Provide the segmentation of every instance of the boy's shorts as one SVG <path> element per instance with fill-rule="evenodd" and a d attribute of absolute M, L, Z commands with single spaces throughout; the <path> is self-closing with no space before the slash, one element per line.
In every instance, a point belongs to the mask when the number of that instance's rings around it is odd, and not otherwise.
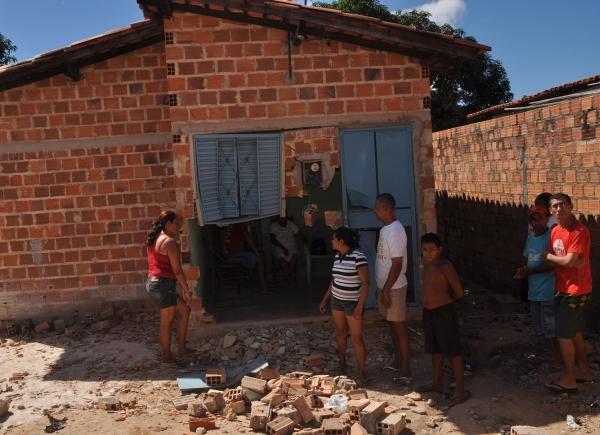
<path fill-rule="evenodd" d="M 552 338 L 556 336 L 556 303 L 554 299 L 546 301 L 530 301 L 530 307 L 532 324 L 536 330 L 545 336 L 545 337 Z"/>
<path fill-rule="evenodd" d="M 454 302 L 431 310 L 423 308 L 423 324 L 425 343 L 425 352 L 432 354 L 442 354 L 449 357 L 462 354 L 458 331 L 458 319 Z"/>
<path fill-rule="evenodd" d="M 584 331 L 585 324 L 584 319 L 584 310 L 590 295 L 578 295 L 578 296 L 559 293 L 556 297 L 556 338 L 574 339 L 576 334 Z"/>
<path fill-rule="evenodd" d="M 146 285 L 146 291 L 159 305 L 161 309 L 176 306 L 178 295 L 176 289 L 176 280 L 165 278 L 161 278 L 149 276 Z"/>
<path fill-rule="evenodd" d="M 341 300 L 333 296 L 330 298 L 331 310 L 338 311 L 344 311 L 346 316 L 352 316 L 358 304 L 358 300 L 354 301 L 345 300 Z"/>
<path fill-rule="evenodd" d="M 379 312 L 387 321 L 396 322 L 402 322 L 406 320 L 406 302 L 407 286 L 404 287 L 390 290 L 391 305 L 388 308 L 381 303 L 381 296 L 382 290 L 378 288 L 377 296 Z"/>

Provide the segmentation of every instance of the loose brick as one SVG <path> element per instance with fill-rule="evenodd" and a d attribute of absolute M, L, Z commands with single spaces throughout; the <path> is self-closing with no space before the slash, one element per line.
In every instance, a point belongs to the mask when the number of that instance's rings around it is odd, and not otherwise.
<path fill-rule="evenodd" d="M 293 420 L 287 417 L 282 416 L 276 418 L 268 423 L 266 426 L 266 433 L 270 435 L 288 435 L 293 433 L 295 424 Z"/>

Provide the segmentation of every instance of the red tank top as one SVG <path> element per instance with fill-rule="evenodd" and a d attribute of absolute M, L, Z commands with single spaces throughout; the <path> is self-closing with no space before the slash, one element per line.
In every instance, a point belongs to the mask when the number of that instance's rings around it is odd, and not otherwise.
<path fill-rule="evenodd" d="M 149 268 L 148 273 L 151 276 L 163 278 L 176 279 L 176 276 L 173 271 L 170 262 L 168 255 L 162 254 L 155 250 L 154 246 L 150 246 L 152 247 L 147 247 L 147 256 Z"/>

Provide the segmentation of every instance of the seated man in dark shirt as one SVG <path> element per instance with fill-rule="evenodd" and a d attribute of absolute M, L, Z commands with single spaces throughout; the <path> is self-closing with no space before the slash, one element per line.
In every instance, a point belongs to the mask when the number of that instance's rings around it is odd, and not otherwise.
<path fill-rule="evenodd" d="M 256 269 L 258 275 L 260 288 L 262 292 L 267 292 L 266 279 L 266 269 L 264 256 L 257 246 L 251 232 L 249 223 L 246 222 L 229 225 L 223 228 L 223 250 L 226 260 L 231 264 L 236 264 L 250 270 Z"/>

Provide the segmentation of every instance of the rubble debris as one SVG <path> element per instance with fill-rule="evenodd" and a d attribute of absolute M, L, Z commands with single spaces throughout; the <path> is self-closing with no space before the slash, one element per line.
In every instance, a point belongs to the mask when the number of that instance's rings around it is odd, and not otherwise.
<path fill-rule="evenodd" d="M 332 419 L 327 419 L 323 421 L 322 428 L 325 435 L 344 435 L 346 431 L 344 426 L 339 419 L 331 418 Z"/>
<path fill-rule="evenodd" d="M 188 403 L 187 408 L 188 415 L 195 417 L 205 417 L 207 412 L 207 408 L 205 407 L 203 403 L 200 403 L 196 401 Z"/>
<path fill-rule="evenodd" d="M 360 411 L 359 416 L 359 420 L 361 425 L 370 433 L 376 433 L 377 427 L 377 422 L 383 417 L 387 403 L 383 402 L 372 401 L 365 408 Z"/>
<path fill-rule="evenodd" d="M 266 431 L 268 435 L 287 435 L 292 434 L 294 430 L 295 422 L 291 419 L 285 416 L 281 416 L 274 419 L 266 424 Z"/>
<path fill-rule="evenodd" d="M 270 419 L 271 413 L 271 408 L 270 406 L 258 401 L 254 401 L 256 402 L 252 402 L 251 408 L 250 423 L 250 428 L 254 430 L 265 430 L 267 424 Z"/>
<path fill-rule="evenodd" d="M 34 329 L 36 333 L 44 333 L 48 331 L 49 331 L 50 327 L 49 323 L 45 321 L 44 321 L 35 325 Z"/>
<path fill-rule="evenodd" d="M 188 404 L 195 402 L 197 396 L 194 394 L 190 394 L 188 395 L 184 395 L 176 398 L 172 401 L 174 406 L 176 410 L 183 410 L 188 409 Z"/>
<path fill-rule="evenodd" d="M 203 404 L 207 411 L 211 413 L 214 413 L 223 409 L 225 405 L 225 401 L 223 397 L 223 392 L 216 390 L 210 390 L 205 394 L 203 396 Z"/>
<path fill-rule="evenodd" d="M 60 419 L 55 418 L 51 415 L 50 414 L 46 414 L 50 422 L 50 424 L 49 425 L 45 427 L 44 431 L 47 433 L 53 433 L 62 429 L 66 426 L 67 418 L 67 417 Z"/>
<path fill-rule="evenodd" d="M 208 430 L 212 429 L 216 429 L 216 423 L 215 419 L 211 417 L 207 417 L 201 418 L 191 417 L 188 423 L 189 429 L 191 432 L 195 432 L 199 428 L 203 428 Z"/>
<path fill-rule="evenodd" d="M 10 401 L 6 399 L 0 399 L 0 417 L 4 416 L 8 411 L 10 406 Z"/>
<path fill-rule="evenodd" d="M 112 396 L 108 396 L 106 397 L 102 397 L 97 400 L 97 408 L 102 409 L 110 411 L 116 411 L 120 409 L 120 405 L 121 405 L 120 401 L 116 398 Z"/>
<path fill-rule="evenodd" d="M 248 376 L 243 376 L 241 383 L 242 388 L 250 390 L 260 394 L 265 394 L 267 385 L 267 381 Z"/>
<path fill-rule="evenodd" d="M 388 435 L 397 435 L 405 428 L 406 424 L 406 415 L 403 413 L 392 413 L 386 417 L 377 424 L 377 434 Z"/>
<path fill-rule="evenodd" d="M 230 347 L 234 345 L 237 340 L 237 337 L 234 335 L 226 335 L 223 339 L 223 346 L 222 344 L 223 349 L 229 348 Z"/>
<path fill-rule="evenodd" d="M 205 383 L 210 386 L 216 386 L 225 385 L 226 381 L 226 371 L 223 369 L 210 369 L 206 371 L 205 378 Z"/>
<path fill-rule="evenodd" d="M 15 382 L 23 380 L 25 377 L 29 375 L 29 373 L 27 372 L 15 372 L 17 373 L 13 373 L 9 378 L 9 382 Z"/>
<path fill-rule="evenodd" d="M 368 432 L 359 424 L 361 423 L 356 422 L 351 426 L 350 435 L 368 435 Z"/>
<path fill-rule="evenodd" d="M 510 427 L 510 435 L 549 435 L 549 433 L 545 430 L 540 428 L 529 426 L 514 426 Z"/>

